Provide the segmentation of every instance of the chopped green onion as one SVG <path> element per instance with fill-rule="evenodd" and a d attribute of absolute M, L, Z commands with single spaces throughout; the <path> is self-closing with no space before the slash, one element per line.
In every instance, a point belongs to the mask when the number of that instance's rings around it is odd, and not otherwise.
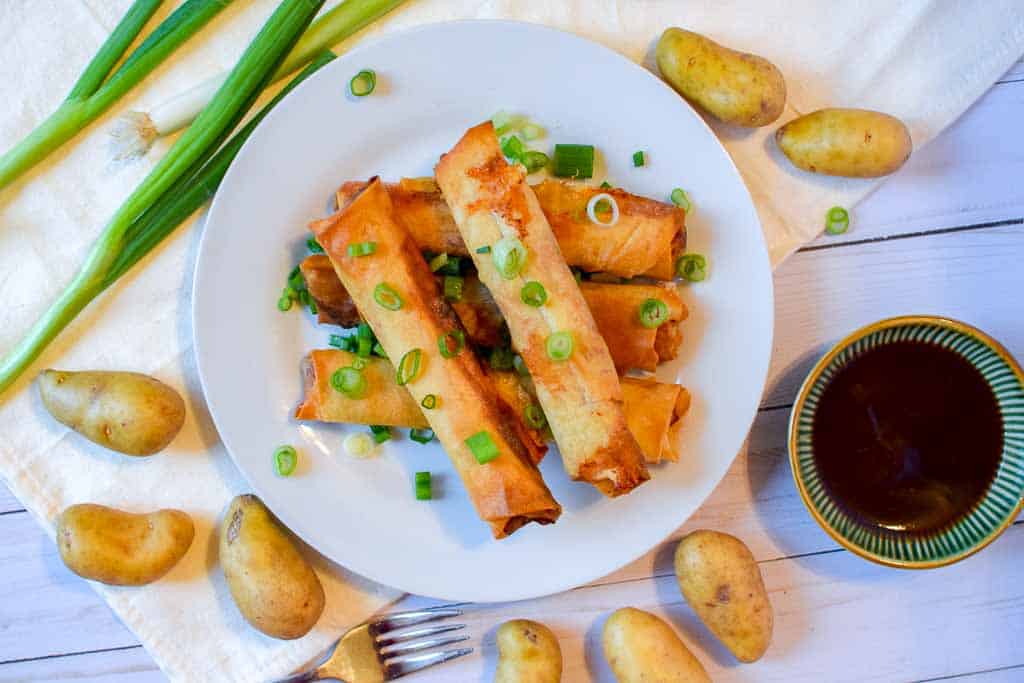
<path fill-rule="evenodd" d="M 595 224 L 604 227 L 609 227 L 613 226 L 618 222 L 620 214 L 618 205 L 613 196 L 607 193 L 600 193 L 592 196 L 588 202 L 586 207 L 587 215 L 590 221 Z M 611 214 L 610 218 L 606 221 L 599 218 L 598 213 L 606 214 L 610 212 Z"/>
<path fill-rule="evenodd" d="M 524 422 L 529 427 L 533 429 L 543 429 L 547 423 L 546 417 L 540 407 L 535 404 L 530 404 L 525 407 L 523 413 Z"/>
<path fill-rule="evenodd" d="M 642 304 L 639 309 L 639 318 L 642 325 L 646 328 L 655 328 L 661 325 L 668 319 L 669 311 L 668 307 L 662 300 L 653 298 L 648 298 Z"/>
<path fill-rule="evenodd" d="M 414 441 L 421 444 L 426 444 L 430 442 L 435 438 L 435 434 L 431 428 L 424 429 L 414 428 L 410 430 L 410 438 Z"/>
<path fill-rule="evenodd" d="M 421 402 L 421 406 L 426 409 L 432 409 L 436 408 L 439 404 L 439 399 L 436 395 L 432 394 L 427 394 Z"/>
<path fill-rule="evenodd" d="M 499 451 L 490 434 L 486 430 L 482 430 L 465 439 L 465 443 L 472 453 L 479 464 L 483 465 L 495 459 L 499 455 Z"/>
<path fill-rule="evenodd" d="M 645 166 L 646 162 L 646 156 L 644 151 L 638 149 L 632 156 L 633 167 L 641 167 Z"/>
<path fill-rule="evenodd" d="M 308 237 L 306 243 L 309 251 L 314 254 L 323 254 L 324 250 L 315 237 Z"/>
<path fill-rule="evenodd" d="M 682 188 L 674 188 L 671 193 L 670 196 L 672 203 L 679 207 L 685 209 L 683 210 L 688 213 L 692 210 L 692 205 L 688 195 Z"/>
<path fill-rule="evenodd" d="M 513 114 L 505 111 L 498 111 L 491 119 L 496 135 L 501 136 L 510 131 L 519 129 L 527 120 L 525 116 Z"/>
<path fill-rule="evenodd" d="M 299 303 L 307 307 L 312 302 L 312 298 L 307 289 L 300 289 L 297 294 Z"/>
<path fill-rule="evenodd" d="M 825 231 L 831 235 L 837 235 L 845 233 L 849 227 L 849 214 L 847 210 L 838 206 L 834 206 L 827 212 L 826 217 Z"/>
<path fill-rule="evenodd" d="M 583 271 L 577 268 L 572 268 L 571 271 L 575 280 L 578 285 L 583 281 L 584 277 Z"/>
<path fill-rule="evenodd" d="M 329 337 L 328 344 L 333 347 L 341 349 L 345 349 L 347 345 L 347 338 L 340 335 L 332 334 Z"/>
<path fill-rule="evenodd" d="M 517 354 L 513 358 L 513 367 L 517 374 L 523 377 L 529 376 L 529 372 L 521 355 Z"/>
<path fill-rule="evenodd" d="M 489 364 L 492 369 L 502 371 L 507 371 L 513 369 L 513 360 L 514 354 L 510 348 L 502 347 L 497 347 L 491 350 L 489 357 Z"/>
<path fill-rule="evenodd" d="M 519 161 L 525 153 L 526 149 L 519 137 L 512 135 L 501 143 L 501 150 L 506 157 L 514 161 Z"/>
<path fill-rule="evenodd" d="M 594 165 L 594 147 L 590 145 L 564 144 L 555 144 L 554 152 L 553 174 L 557 177 L 583 178 L 592 178 Z"/>
<path fill-rule="evenodd" d="M 298 265 L 290 273 L 287 280 L 288 286 L 295 290 L 301 290 L 306 288 L 304 278 Z"/>
<path fill-rule="evenodd" d="M 429 262 L 429 268 L 432 272 L 436 272 L 448 262 L 448 257 L 447 253 L 442 253 L 433 257 Z"/>
<path fill-rule="evenodd" d="M 479 247 L 474 251 L 479 254 L 484 254 L 492 252 L 491 251 L 491 247 L 488 245 L 487 245 Z"/>
<path fill-rule="evenodd" d="M 386 442 L 392 438 L 391 428 L 383 425 L 370 425 L 370 429 L 374 441 L 378 444 Z"/>
<path fill-rule="evenodd" d="M 572 355 L 574 348 L 574 341 L 570 332 L 563 331 L 553 333 L 547 337 L 546 344 L 546 350 L 549 357 L 555 361 L 562 361 L 566 360 Z"/>
<path fill-rule="evenodd" d="M 531 174 L 546 168 L 550 161 L 548 155 L 542 152 L 534 150 L 524 152 L 520 160 L 526 169 L 527 174 Z"/>
<path fill-rule="evenodd" d="M 349 435 L 343 440 L 343 446 L 346 452 L 350 455 L 357 458 L 368 458 L 377 454 L 374 451 L 375 439 L 365 433 L 361 432 Z"/>
<path fill-rule="evenodd" d="M 423 353 L 420 348 L 414 348 L 404 354 L 400 360 L 396 373 L 396 381 L 398 385 L 403 386 L 416 379 L 420 372 Z"/>
<path fill-rule="evenodd" d="M 676 274 L 686 280 L 693 282 L 703 281 L 706 277 L 707 262 L 705 257 L 700 254 L 682 254 L 676 262 Z"/>
<path fill-rule="evenodd" d="M 357 97 L 363 97 L 369 95 L 374 91 L 376 84 L 376 75 L 374 70 L 366 69 L 359 72 L 350 80 L 349 87 L 351 94 Z"/>
<path fill-rule="evenodd" d="M 383 348 L 379 342 L 375 342 L 372 349 L 372 352 L 379 357 L 387 359 L 388 357 L 386 353 Z"/>
<path fill-rule="evenodd" d="M 347 255 L 352 258 L 373 255 L 376 251 L 377 243 L 372 241 L 365 242 L 362 242 L 349 244 L 347 248 Z"/>
<path fill-rule="evenodd" d="M 460 329 L 455 329 L 441 335 L 438 340 L 439 351 L 443 357 L 448 359 L 456 357 L 463 349 L 465 345 L 465 333 Z"/>
<path fill-rule="evenodd" d="M 540 282 L 534 281 L 529 281 L 521 288 L 521 300 L 526 304 L 533 307 L 541 307 L 547 300 L 548 296 L 545 288 Z"/>
<path fill-rule="evenodd" d="M 360 339 L 375 340 L 375 336 L 369 324 L 364 321 L 360 321 L 357 326 L 357 338 Z"/>
<path fill-rule="evenodd" d="M 389 285 L 385 283 L 379 283 L 374 290 L 373 297 L 376 303 L 386 309 L 394 311 L 402 308 L 403 301 L 400 295 Z"/>
<path fill-rule="evenodd" d="M 520 132 L 525 140 L 533 140 L 541 138 L 545 136 L 546 132 L 543 127 L 533 123 L 527 123 L 521 127 Z"/>
<path fill-rule="evenodd" d="M 356 370 L 361 371 L 365 369 L 368 364 L 367 360 L 363 357 L 358 357 L 353 360 L 351 367 Z"/>
<path fill-rule="evenodd" d="M 361 358 L 369 358 L 371 354 L 373 342 L 369 339 L 364 337 L 357 337 L 357 347 L 356 354 Z"/>
<path fill-rule="evenodd" d="M 525 267 L 527 258 L 527 252 L 520 240 L 514 237 L 503 237 L 494 244 L 492 250 L 492 260 L 502 278 L 508 280 L 514 279 Z"/>
<path fill-rule="evenodd" d="M 432 500 L 431 473 L 428 471 L 421 471 L 415 473 L 415 498 L 418 500 Z"/>
<path fill-rule="evenodd" d="M 288 298 L 293 301 L 297 301 L 299 297 L 298 292 L 290 286 L 286 285 L 282 292 L 282 296 Z"/>
<path fill-rule="evenodd" d="M 613 185 L 611 184 L 606 180 L 601 183 L 600 188 L 603 189 L 612 189 Z"/>
<path fill-rule="evenodd" d="M 278 300 L 277 304 L 277 308 L 282 312 L 290 310 L 293 302 L 291 297 L 284 293 Z"/>
<path fill-rule="evenodd" d="M 296 469 L 298 457 L 295 449 L 289 445 L 283 445 L 276 449 L 273 454 L 275 471 L 280 476 L 286 477 L 292 474 Z"/>
<path fill-rule="evenodd" d="M 318 308 L 316 303 L 310 295 L 307 305 L 309 310 L 312 315 L 316 315 L 318 311 Z"/>
<path fill-rule="evenodd" d="M 343 367 L 335 371 L 330 378 L 330 383 L 333 388 L 347 397 L 351 399 L 360 399 L 364 397 L 367 391 L 368 383 L 365 377 L 361 371 L 353 367 Z"/>
<path fill-rule="evenodd" d="M 449 301 L 457 302 L 462 299 L 464 287 L 464 278 L 460 276 L 445 275 L 443 282 L 443 294 L 445 299 Z"/>
<path fill-rule="evenodd" d="M 458 256 L 448 256 L 446 262 L 436 271 L 440 274 L 445 275 L 457 276 L 461 274 L 462 258 Z"/>
<path fill-rule="evenodd" d="M 344 344 L 341 348 L 351 353 L 355 353 L 358 347 L 358 339 L 354 336 L 348 336 L 344 338 Z"/>

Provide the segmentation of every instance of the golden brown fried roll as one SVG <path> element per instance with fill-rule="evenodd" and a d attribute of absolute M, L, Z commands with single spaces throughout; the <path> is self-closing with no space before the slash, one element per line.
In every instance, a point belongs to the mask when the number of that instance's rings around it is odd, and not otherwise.
<path fill-rule="evenodd" d="M 330 259 L 338 275 L 388 355 L 394 362 L 406 380 L 405 387 L 419 405 L 427 395 L 435 395 L 439 405 L 424 415 L 453 462 L 480 517 L 489 524 L 495 538 L 505 537 L 528 522 L 551 523 L 562 513 L 539 474 L 519 424 L 501 413 L 496 390 L 468 348 L 447 359 L 440 354 L 439 340 L 462 332 L 452 312 L 441 296 L 429 270 L 411 236 L 394 220 L 392 204 L 382 183 L 375 179 L 343 209 L 329 218 L 312 224 L 311 228 Z M 481 465 L 466 439 L 485 432 L 498 457 Z M 375 242 L 375 252 L 366 256 L 349 256 L 348 245 Z M 382 386 L 370 386 L 367 397 L 353 400 L 373 401 Z"/>
<path fill-rule="evenodd" d="M 513 346 L 521 355 L 533 379 L 537 395 L 559 447 L 569 477 L 590 482 L 609 497 L 627 493 L 649 478 L 640 448 L 627 427 L 617 374 L 612 359 L 576 282 L 520 165 L 509 165 L 502 154 L 490 121 L 470 129 L 451 151 L 443 155 L 435 170 L 439 186 L 475 263 L 479 277 L 495 299 L 510 330 Z M 525 267 L 507 277 L 500 274 L 494 260 L 500 246 L 516 238 L 526 250 Z M 554 360 L 546 348 L 550 336 L 558 333 L 572 336 L 573 352 L 564 360 Z M 528 281 L 541 282 L 547 293 L 547 302 L 538 308 L 522 303 L 521 290 Z M 492 253 L 477 252 L 484 247 L 492 249 Z"/>
<path fill-rule="evenodd" d="M 305 258 L 299 266 L 309 292 L 317 305 L 318 322 L 339 325 L 343 327 L 356 327 L 362 318 L 334 270 L 327 255 L 315 254 Z"/>
<path fill-rule="evenodd" d="M 665 280 L 673 279 L 675 261 L 685 250 L 685 211 L 679 207 L 629 193 L 619 188 L 605 189 L 559 180 L 546 180 L 533 187 L 567 264 L 592 272 L 605 272 L 624 277 L 644 276 Z M 386 185 L 393 202 L 399 221 L 405 225 L 421 249 L 433 252 L 469 256 L 450 210 L 432 178 L 417 178 Z M 592 196 L 599 193 L 607 193 L 614 197 L 621 213 L 615 226 L 598 226 L 588 219 L 586 207 Z M 362 187 L 363 182 L 345 182 L 335 195 L 340 208 Z"/>
<path fill-rule="evenodd" d="M 422 410 L 406 389 L 395 382 L 394 368 L 388 360 L 375 357 L 368 359 L 366 373 L 374 392 L 371 400 L 350 400 L 330 386 L 330 375 L 339 368 L 352 365 L 357 356 L 341 349 L 313 350 L 303 362 L 304 395 L 295 415 L 299 420 L 417 428 L 426 428 L 428 424 Z M 678 460 L 677 447 L 682 418 L 689 406 L 689 393 L 682 386 L 633 377 L 622 377 L 621 381 L 627 424 L 640 445 L 647 463 Z M 510 411 L 519 413 L 536 401 L 522 379 L 512 372 L 488 371 L 501 400 Z M 542 431 L 530 430 L 530 439 L 538 447 L 531 451 L 539 460 L 547 449 Z"/>

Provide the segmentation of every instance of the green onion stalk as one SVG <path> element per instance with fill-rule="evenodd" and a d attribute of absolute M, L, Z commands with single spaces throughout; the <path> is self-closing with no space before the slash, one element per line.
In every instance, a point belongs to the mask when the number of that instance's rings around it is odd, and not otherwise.
<path fill-rule="evenodd" d="M 206 200 L 216 187 L 237 151 L 263 115 L 285 95 L 284 91 L 217 153 L 219 148 L 269 82 L 274 72 L 322 6 L 324 0 L 283 0 L 244 53 L 212 101 L 111 218 L 89 253 L 83 266 L 55 303 L 46 311 L 24 338 L 0 363 L 0 393 L 6 390 L 59 333 L 98 295 L 121 276 Z M 326 55 L 317 59 L 295 82 L 331 59 Z"/>
<path fill-rule="evenodd" d="M 7 186 L 73 137 L 134 87 L 233 0 L 187 0 L 169 16 L 134 50 L 108 80 L 107 76 L 161 4 L 162 0 L 136 0 L 91 61 L 67 97 L 52 114 L 27 136 L 0 158 L 0 189 Z"/>

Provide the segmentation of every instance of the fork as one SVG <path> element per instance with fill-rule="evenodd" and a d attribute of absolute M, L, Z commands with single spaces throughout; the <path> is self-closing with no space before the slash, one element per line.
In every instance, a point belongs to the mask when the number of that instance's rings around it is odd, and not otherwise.
<path fill-rule="evenodd" d="M 443 635 L 465 628 L 465 624 L 438 625 L 407 630 L 403 629 L 461 615 L 463 610 L 451 608 L 433 608 L 422 610 L 396 613 L 369 620 L 350 629 L 337 640 L 313 668 L 277 681 L 274 683 L 302 683 L 327 679 L 339 680 L 343 683 L 376 683 L 395 679 L 473 652 L 473 648 L 459 648 L 433 652 L 422 651 L 466 641 L 469 635 Z"/>

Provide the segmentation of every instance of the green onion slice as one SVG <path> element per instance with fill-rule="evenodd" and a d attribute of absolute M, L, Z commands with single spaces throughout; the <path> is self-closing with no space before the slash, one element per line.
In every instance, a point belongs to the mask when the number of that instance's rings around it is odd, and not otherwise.
<path fill-rule="evenodd" d="M 404 301 L 395 289 L 386 283 L 380 283 L 375 287 L 373 295 L 375 302 L 384 308 L 393 311 L 401 309 Z"/>
<path fill-rule="evenodd" d="M 388 357 L 386 353 L 383 348 L 379 342 L 374 342 L 372 349 L 372 353 L 382 358 L 387 359 Z"/>
<path fill-rule="evenodd" d="M 314 254 L 320 254 L 324 253 L 323 247 L 319 244 L 315 237 L 311 237 L 307 238 L 306 244 L 309 251 Z"/>
<path fill-rule="evenodd" d="M 427 394 L 421 402 L 421 406 L 426 409 L 435 409 L 439 404 L 439 398 L 434 394 Z"/>
<path fill-rule="evenodd" d="M 461 271 L 462 258 L 458 256 L 448 256 L 446 262 L 437 271 L 439 274 L 456 276 L 460 275 Z"/>
<path fill-rule="evenodd" d="M 404 354 L 400 360 L 396 373 L 396 381 L 398 385 L 403 386 L 416 379 L 420 372 L 423 353 L 420 348 L 414 348 Z"/>
<path fill-rule="evenodd" d="M 289 274 L 287 282 L 288 286 L 297 291 L 304 289 L 306 285 L 300 269 L 297 265 Z"/>
<path fill-rule="evenodd" d="M 612 189 L 613 185 L 611 184 L 606 180 L 601 183 L 600 188 L 603 189 Z"/>
<path fill-rule="evenodd" d="M 352 399 L 360 399 L 364 397 L 367 391 L 368 383 L 365 377 L 361 371 L 354 367 L 344 367 L 338 369 L 331 375 L 330 382 L 331 386 L 339 392 Z"/>
<path fill-rule="evenodd" d="M 360 257 L 372 255 L 376 252 L 377 243 L 372 241 L 368 241 L 366 242 L 362 242 L 349 244 L 347 248 L 347 253 L 349 257 Z"/>
<path fill-rule="evenodd" d="M 292 299 L 287 294 L 283 294 L 277 301 L 277 308 L 282 312 L 290 310 L 292 306 Z"/>
<path fill-rule="evenodd" d="M 513 358 L 513 368 L 517 374 L 523 377 L 529 376 L 529 371 L 525 364 L 525 362 L 521 356 L 517 354 Z"/>
<path fill-rule="evenodd" d="M 527 174 L 531 174 L 546 168 L 550 161 L 548 155 L 542 152 L 534 150 L 524 152 L 520 160 L 526 169 Z"/>
<path fill-rule="evenodd" d="M 677 275 L 688 281 L 695 282 L 706 280 L 707 260 L 702 254 L 682 254 L 676 262 L 676 271 Z"/>
<path fill-rule="evenodd" d="M 561 331 L 550 334 L 546 341 L 546 350 L 549 357 L 555 361 L 565 361 L 572 355 L 574 348 L 574 341 L 570 332 L 565 331 Z"/>
<path fill-rule="evenodd" d="M 554 148 L 553 173 L 556 177 L 589 178 L 593 177 L 594 157 L 594 145 L 560 144 L 556 144 Z"/>
<path fill-rule="evenodd" d="M 415 473 L 415 498 L 418 500 L 432 500 L 431 474 L 429 471 L 420 471 Z"/>
<path fill-rule="evenodd" d="M 426 444 L 434 440 L 435 434 L 432 429 L 427 428 L 425 429 L 414 428 L 410 430 L 410 438 L 414 441 L 421 444 Z"/>
<path fill-rule="evenodd" d="M 364 321 L 360 321 L 357 327 L 357 338 L 370 340 L 371 342 L 375 340 L 375 336 L 369 324 Z"/>
<path fill-rule="evenodd" d="M 618 222 L 620 214 L 618 205 L 613 196 L 607 193 L 600 193 L 593 196 L 588 202 L 586 207 L 587 215 L 591 222 L 602 227 L 609 227 L 613 226 Z M 610 219 L 606 221 L 602 220 L 598 217 L 597 212 L 606 213 L 610 210 L 611 214 Z"/>
<path fill-rule="evenodd" d="M 547 300 L 548 296 L 546 290 L 542 284 L 536 281 L 529 281 L 521 288 L 521 300 L 526 304 L 533 307 L 541 307 Z"/>
<path fill-rule="evenodd" d="M 359 357 L 364 359 L 370 357 L 372 350 L 373 342 L 371 339 L 363 337 L 357 337 L 357 347 L 356 352 Z"/>
<path fill-rule="evenodd" d="M 525 146 L 518 136 L 512 135 L 501 143 L 501 149 L 505 157 L 514 161 L 520 161 L 526 151 Z"/>
<path fill-rule="evenodd" d="M 356 370 L 361 371 L 367 367 L 368 363 L 366 359 L 362 357 L 358 357 L 353 360 L 351 367 Z"/>
<path fill-rule="evenodd" d="M 479 464 L 485 464 L 495 459 L 499 455 L 499 451 L 490 434 L 486 430 L 482 430 L 465 439 L 465 443 L 472 453 Z"/>
<path fill-rule="evenodd" d="M 526 425 L 533 429 L 543 429 L 547 423 L 546 417 L 539 405 L 533 404 L 525 406 L 523 413 L 523 418 Z"/>
<path fill-rule="evenodd" d="M 508 280 L 514 279 L 525 267 L 527 258 L 527 252 L 520 240 L 514 237 L 503 237 L 492 246 L 492 260 L 502 278 Z"/>
<path fill-rule="evenodd" d="M 341 349 L 345 349 L 347 344 L 347 338 L 340 335 L 331 334 L 329 337 L 328 344 L 333 347 Z"/>
<path fill-rule="evenodd" d="M 273 454 L 275 471 L 280 476 L 289 476 L 295 471 L 297 464 L 298 456 L 296 451 L 291 445 L 283 445 L 276 449 Z"/>
<path fill-rule="evenodd" d="M 367 69 L 359 72 L 350 80 L 349 87 L 351 94 L 357 97 L 363 97 L 369 95 L 374 91 L 376 84 L 376 75 L 373 70 Z"/>
<path fill-rule="evenodd" d="M 826 215 L 825 231 L 831 235 L 837 235 L 845 233 L 849 227 L 849 214 L 847 210 L 838 206 L 830 208 Z"/>
<path fill-rule="evenodd" d="M 639 311 L 639 318 L 642 325 L 647 328 L 655 328 L 661 325 L 668 319 L 669 311 L 667 304 L 660 299 L 648 298 L 641 305 Z"/>
<path fill-rule="evenodd" d="M 491 350 L 489 357 L 489 364 L 492 369 L 502 371 L 512 370 L 514 366 L 514 354 L 510 348 L 502 347 L 497 347 Z"/>
<path fill-rule="evenodd" d="M 638 149 L 632 156 L 633 167 L 641 167 L 645 166 L 646 162 L 646 156 L 644 151 Z"/>
<path fill-rule="evenodd" d="M 432 272 L 436 272 L 443 267 L 447 263 L 449 258 L 447 253 L 442 253 L 433 257 L 429 262 L 429 267 Z"/>
<path fill-rule="evenodd" d="M 439 351 L 443 357 L 448 359 L 453 358 L 459 355 L 465 346 L 465 333 L 460 329 L 455 329 L 441 335 L 438 340 Z"/>
<path fill-rule="evenodd" d="M 685 212 L 689 213 L 692 209 L 692 205 L 688 195 L 682 188 L 674 188 L 671 193 L 670 196 L 671 201 L 677 206 L 684 209 Z"/>
<path fill-rule="evenodd" d="M 491 251 L 491 247 L 488 245 L 487 245 L 479 247 L 474 251 L 479 254 L 484 254 L 492 252 Z"/>
<path fill-rule="evenodd" d="M 449 301 L 457 302 L 462 299 L 464 287 L 464 278 L 460 276 L 446 275 L 443 280 L 443 294 L 445 299 Z"/>
<path fill-rule="evenodd" d="M 374 440 L 377 444 L 384 443 L 392 438 L 391 428 L 383 425 L 370 425 L 370 430 Z"/>

